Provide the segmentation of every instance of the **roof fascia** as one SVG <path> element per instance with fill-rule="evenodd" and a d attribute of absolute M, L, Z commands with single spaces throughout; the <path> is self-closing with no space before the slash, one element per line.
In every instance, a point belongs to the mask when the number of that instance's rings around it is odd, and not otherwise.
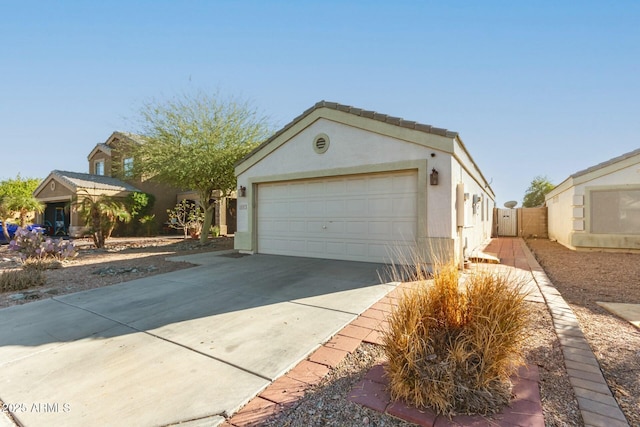
<path fill-rule="evenodd" d="M 38 194 L 43 191 L 46 186 L 49 185 L 52 180 L 61 185 L 73 193 L 75 193 L 76 189 L 70 186 L 66 180 L 62 179 L 56 174 L 52 171 L 40 184 L 32 194 L 37 198 Z"/>
<path fill-rule="evenodd" d="M 576 186 L 577 185 L 582 184 L 589 181 L 614 173 L 618 171 L 640 163 L 640 154 L 627 158 L 626 158 L 614 163 L 605 165 L 600 168 L 581 175 L 573 177 Z"/>
<path fill-rule="evenodd" d="M 111 154 L 107 152 L 106 152 L 103 147 L 102 144 L 96 144 L 96 145 L 87 157 L 88 161 L 89 160 L 95 155 L 97 151 L 101 151 L 106 154 L 109 155 Z"/>
<path fill-rule="evenodd" d="M 471 155 L 460 137 L 456 135 L 455 139 L 463 153 L 464 153 L 473 166 L 473 168 L 468 167 L 467 163 L 461 159 L 461 156 L 454 150 L 453 156 L 473 179 L 482 187 L 489 192 L 490 192 L 494 199 L 496 197 L 495 193 L 491 187 L 490 184 L 485 177 Z"/>

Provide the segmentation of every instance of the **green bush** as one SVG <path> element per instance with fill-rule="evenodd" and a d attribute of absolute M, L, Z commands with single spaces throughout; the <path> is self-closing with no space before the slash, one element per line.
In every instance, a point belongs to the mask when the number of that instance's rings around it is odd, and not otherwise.
<path fill-rule="evenodd" d="M 16 291 L 42 286 L 46 283 L 46 276 L 39 270 L 30 269 L 26 270 L 16 270 L 6 271 L 0 274 L 0 292 Z"/>
<path fill-rule="evenodd" d="M 416 286 L 406 291 L 390 318 L 389 325 L 383 339 L 385 351 L 388 361 L 387 370 L 392 398 L 419 407 L 431 408 L 438 413 L 451 416 L 457 413 L 470 414 L 490 414 L 498 411 L 510 401 L 511 385 L 509 378 L 523 362 L 523 339 L 528 326 L 529 310 L 524 301 L 523 282 L 510 277 L 485 270 L 471 273 L 461 284 L 461 275 L 455 263 L 435 267 L 432 281 L 424 273 Z"/>

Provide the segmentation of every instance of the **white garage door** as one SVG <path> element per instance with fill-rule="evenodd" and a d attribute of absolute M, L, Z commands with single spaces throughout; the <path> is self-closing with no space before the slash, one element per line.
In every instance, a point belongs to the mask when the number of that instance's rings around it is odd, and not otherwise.
<path fill-rule="evenodd" d="M 259 253 L 376 262 L 400 261 L 415 245 L 417 229 L 417 171 L 403 171 L 391 173 L 347 176 L 258 184 L 257 223 L 258 249 Z"/>

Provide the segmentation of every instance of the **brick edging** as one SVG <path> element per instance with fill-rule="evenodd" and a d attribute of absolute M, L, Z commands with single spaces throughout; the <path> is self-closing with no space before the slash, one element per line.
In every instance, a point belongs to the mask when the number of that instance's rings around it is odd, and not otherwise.
<path fill-rule="evenodd" d="M 523 239 L 519 239 L 533 277 L 546 303 L 552 318 L 555 331 L 561 346 L 569 379 L 573 388 L 583 420 L 586 425 L 605 425 L 609 427 L 628 427 L 629 425 L 624 414 L 620 408 L 603 376 L 600 366 L 587 340 L 573 311 L 553 284 L 537 261 Z"/>

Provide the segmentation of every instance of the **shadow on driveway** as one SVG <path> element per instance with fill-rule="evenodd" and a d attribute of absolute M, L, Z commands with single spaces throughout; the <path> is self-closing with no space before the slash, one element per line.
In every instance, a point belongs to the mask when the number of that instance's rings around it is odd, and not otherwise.
<path fill-rule="evenodd" d="M 35 412 L 31 410 L 14 411 L 14 415 L 26 425 L 66 425 L 109 424 L 115 410 L 119 415 L 113 424 L 162 425 L 196 419 L 218 419 L 234 411 L 393 288 L 391 284 L 380 284 L 379 274 L 384 274 L 385 266 L 377 264 L 262 255 L 232 258 L 210 253 L 198 260 L 206 264 L 197 267 L 0 310 L 0 398 L 5 402 L 23 402 L 28 406 L 34 402 L 67 404 L 70 411 Z"/>

